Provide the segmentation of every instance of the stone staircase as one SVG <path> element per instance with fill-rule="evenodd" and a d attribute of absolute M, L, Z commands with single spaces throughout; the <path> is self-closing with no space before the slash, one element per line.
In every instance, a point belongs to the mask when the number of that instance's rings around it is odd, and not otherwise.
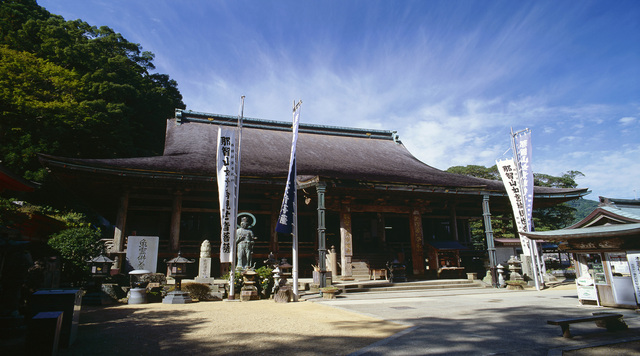
<path fill-rule="evenodd" d="M 393 283 L 384 281 L 359 282 L 357 281 L 337 285 L 337 287 L 342 289 L 344 293 L 369 292 L 382 292 L 405 291 L 441 290 L 450 289 L 478 289 L 491 288 L 480 280 L 454 279 L 448 280 L 431 280 Z"/>
<path fill-rule="evenodd" d="M 370 271 L 368 263 L 365 261 L 352 261 L 352 278 L 357 281 L 362 280 L 370 280 Z"/>

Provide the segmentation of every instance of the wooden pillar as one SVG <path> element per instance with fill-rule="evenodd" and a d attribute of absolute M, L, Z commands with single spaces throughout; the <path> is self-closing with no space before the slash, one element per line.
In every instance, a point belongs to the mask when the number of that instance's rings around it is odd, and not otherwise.
<path fill-rule="evenodd" d="M 457 215 L 455 205 L 451 207 L 450 212 L 450 216 L 451 232 L 452 236 L 455 241 L 459 241 L 458 227 L 457 224 Z"/>
<path fill-rule="evenodd" d="M 489 196 L 484 194 L 482 203 L 483 213 L 483 219 L 484 223 L 487 246 L 489 256 L 490 268 L 492 279 L 492 284 L 496 287 L 498 287 L 498 283 L 496 265 L 496 253 L 493 233 L 491 221 L 491 217 L 489 203 Z"/>
<path fill-rule="evenodd" d="M 413 271 L 414 275 L 421 275 L 425 273 L 423 247 L 423 234 L 422 219 L 421 214 L 419 210 L 413 210 L 410 215 L 410 225 L 411 243 Z"/>
<path fill-rule="evenodd" d="M 352 224 L 350 208 L 347 204 L 341 211 L 340 216 L 340 227 L 341 249 L 341 268 L 342 266 L 341 275 L 343 280 L 352 278 L 352 258 L 353 254 L 352 237 Z"/>
<path fill-rule="evenodd" d="M 325 199 L 326 185 L 323 183 L 319 183 L 316 187 L 318 198 L 317 215 L 318 213 L 318 226 L 317 230 L 318 234 L 318 251 L 319 257 L 318 266 L 320 270 L 320 287 L 322 288 L 326 286 L 326 239 L 325 234 L 326 230 L 325 207 Z"/>
<path fill-rule="evenodd" d="M 279 215 L 280 206 L 280 202 L 278 202 L 277 198 L 271 198 L 271 210 L 270 219 L 271 227 L 270 229 L 271 233 L 271 237 L 269 245 L 270 252 L 278 253 L 279 249 L 278 242 L 278 234 L 275 230 L 276 226 L 277 226 L 277 222 Z"/>
<path fill-rule="evenodd" d="M 173 196 L 172 213 L 171 218 L 169 247 L 172 252 L 176 252 L 179 251 L 180 245 L 179 236 L 180 238 L 180 225 L 181 221 L 182 201 L 182 191 L 176 191 Z"/>
<path fill-rule="evenodd" d="M 112 252 L 117 254 L 116 259 L 117 264 L 113 265 L 114 269 L 121 269 L 122 267 L 123 256 L 119 255 L 124 255 L 125 241 L 125 231 L 128 211 L 129 197 L 129 191 L 125 190 L 120 198 L 120 203 L 118 208 L 115 227 L 114 232 Z"/>

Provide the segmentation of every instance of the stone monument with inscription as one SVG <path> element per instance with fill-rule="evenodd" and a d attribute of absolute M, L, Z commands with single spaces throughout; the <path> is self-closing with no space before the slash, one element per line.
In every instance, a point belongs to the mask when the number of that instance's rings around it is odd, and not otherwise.
<path fill-rule="evenodd" d="M 128 238 L 126 254 L 127 271 L 136 270 L 147 270 L 153 273 L 157 272 L 157 261 L 159 240 L 159 236 L 129 236 Z"/>

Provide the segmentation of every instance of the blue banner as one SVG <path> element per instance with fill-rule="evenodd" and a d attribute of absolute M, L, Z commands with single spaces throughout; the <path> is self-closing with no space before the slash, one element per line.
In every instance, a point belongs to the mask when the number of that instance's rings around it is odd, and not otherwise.
<path fill-rule="evenodd" d="M 296 147 L 298 135 L 298 131 L 300 110 L 301 101 L 294 107 L 293 120 L 293 131 L 290 161 L 288 177 L 282 204 L 275 231 L 282 233 L 289 234 L 293 233 L 295 221 L 296 219 L 294 202 L 295 204 L 296 186 L 297 175 L 296 166 Z"/>

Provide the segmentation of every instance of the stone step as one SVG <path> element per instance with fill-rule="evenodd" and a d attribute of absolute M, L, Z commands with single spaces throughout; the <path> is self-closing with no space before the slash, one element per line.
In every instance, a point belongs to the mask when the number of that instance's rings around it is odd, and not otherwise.
<path fill-rule="evenodd" d="M 483 283 L 479 281 L 463 280 L 433 280 L 431 281 L 410 282 L 396 283 L 368 283 L 356 284 L 358 283 L 343 285 L 345 293 L 366 292 L 404 291 L 417 290 L 442 289 L 451 289 L 468 288 L 473 289 L 484 288 L 488 287 Z"/>

